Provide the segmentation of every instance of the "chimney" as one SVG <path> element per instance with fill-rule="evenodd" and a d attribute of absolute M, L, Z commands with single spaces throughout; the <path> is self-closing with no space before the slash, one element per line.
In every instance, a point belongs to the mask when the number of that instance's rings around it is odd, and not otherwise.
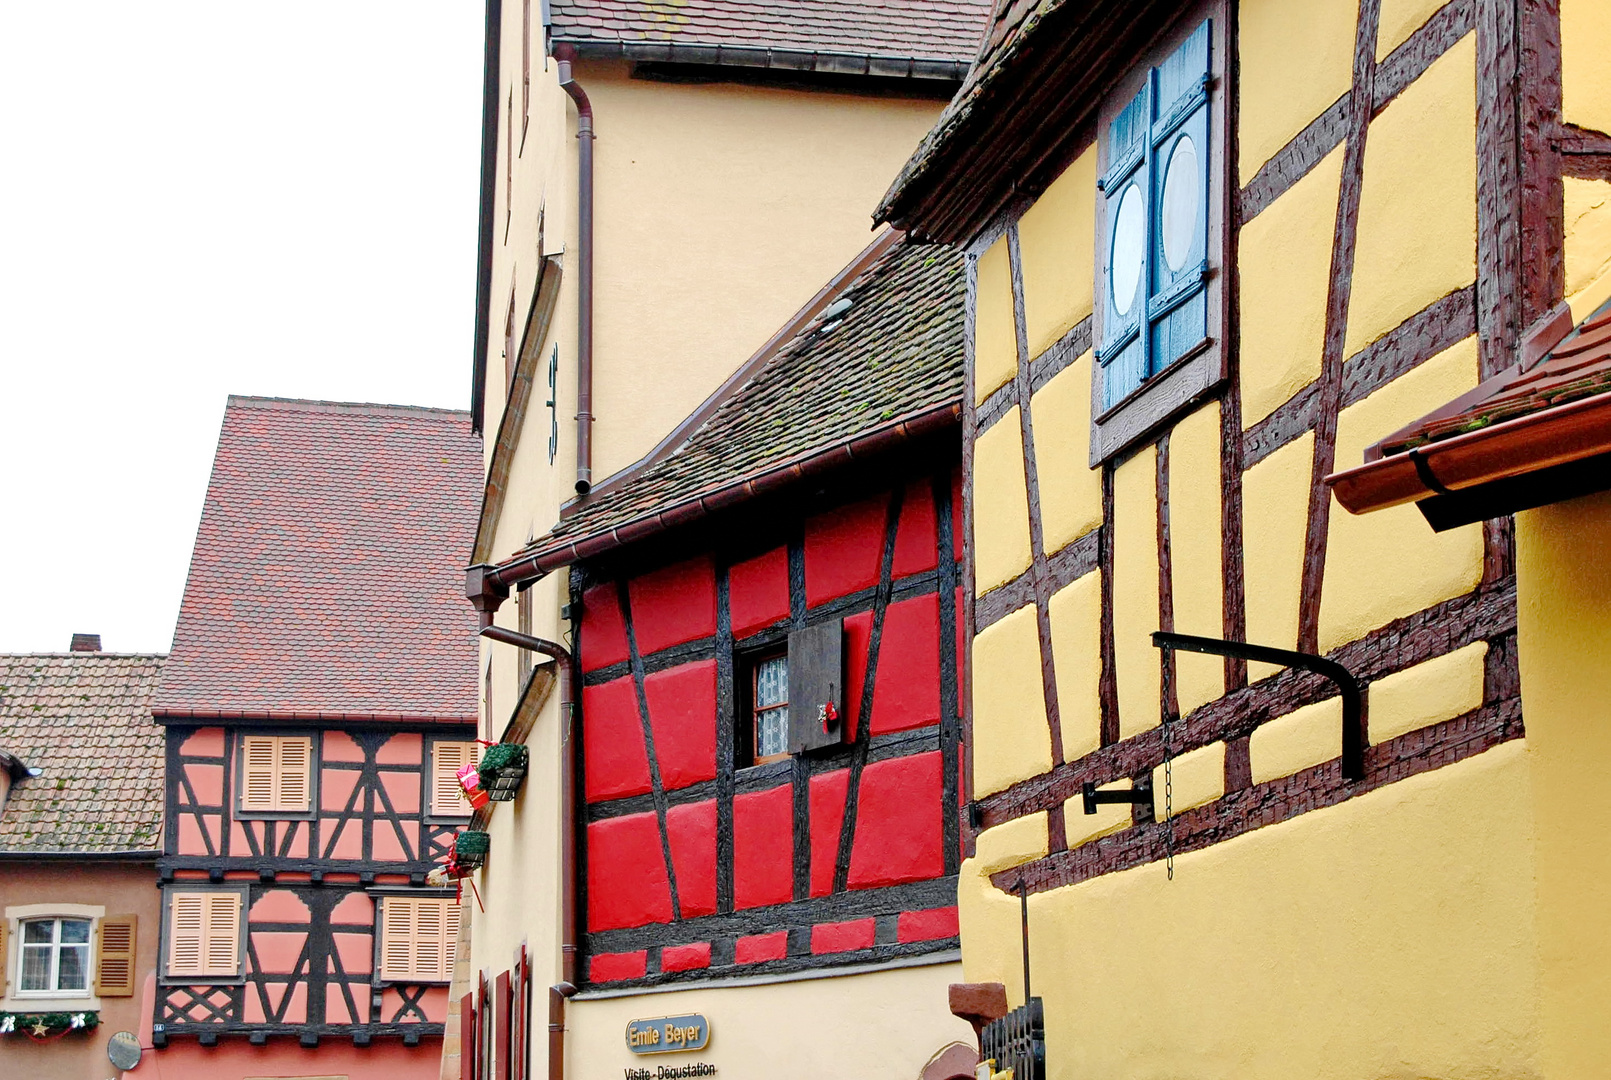
<path fill-rule="evenodd" d="M 71 652 L 101 652 L 100 634 L 78 633 L 73 633 L 69 647 Z"/>

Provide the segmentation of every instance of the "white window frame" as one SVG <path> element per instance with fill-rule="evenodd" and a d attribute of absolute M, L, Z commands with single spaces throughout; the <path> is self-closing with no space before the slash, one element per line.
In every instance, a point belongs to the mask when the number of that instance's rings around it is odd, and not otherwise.
<path fill-rule="evenodd" d="M 75 1004 L 75 1010 L 99 1010 L 102 1004 L 94 991 L 97 974 L 98 940 L 100 921 L 106 914 L 105 906 L 62 903 L 43 903 L 6 906 L 0 932 L 9 934 L 5 956 L 5 971 L 0 973 L 6 994 L 0 997 L 0 1011 L 29 1011 L 22 1003 L 44 1001 L 69 1001 Z M 24 991 L 20 989 L 22 967 L 22 923 L 36 920 L 61 918 L 88 920 L 91 924 L 86 988 L 81 991 Z"/>

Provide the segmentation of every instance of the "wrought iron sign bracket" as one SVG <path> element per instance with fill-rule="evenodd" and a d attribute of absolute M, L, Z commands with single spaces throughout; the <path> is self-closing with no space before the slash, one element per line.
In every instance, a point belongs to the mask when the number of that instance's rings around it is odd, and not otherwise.
<path fill-rule="evenodd" d="M 1161 631 L 1152 633 L 1153 646 L 1161 650 L 1181 650 L 1228 657 L 1308 670 L 1331 680 L 1340 690 L 1343 710 L 1341 768 L 1344 779 L 1351 781 L 1364 780 L 1365 727 L 1363 694 L 1359 682 L 1345 666 L 1323 656 L 1253 644 Z"/>
<path fill-rule="evenodd" d="M 1083 810 L 1085 815 L 1095 815 L 1099 804 L 1115 804 L 1122 803 L 1151 805 L 1153 797 L 1151 787 L 1134 787 L 1130 789 L 1098 790 L 1094 782 L 1088 781 L 1082 784 Z"/>

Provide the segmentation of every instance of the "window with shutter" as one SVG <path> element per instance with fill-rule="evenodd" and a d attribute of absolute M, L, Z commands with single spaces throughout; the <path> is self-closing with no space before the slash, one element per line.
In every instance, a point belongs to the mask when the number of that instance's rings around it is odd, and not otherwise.
<path fill-rule="evenodd" d="M 209 890 L 172 890 L 167 893 L 168 915 L 164 970 L 165 978 L 176 981 L 235 981 L 241 977 L 241 945 L 244 890 L 229 888 Z"/>
<path fill-rule="evenodd" d="M 304 814 L 311 811 L 313 766 L 312 738 L 307 736 L 242 735 L 240 742 L 240 789 L 239 810 L 244 813 L 275 814 Z"/>
<path fill-rule="evenodd" d="M 443 983 L 451 981 L 454 955 L 461 911 L 452 897 L 411 897 L 387 896 L 382 898 L 378 976 L 381 982 Z"/>
<path fill-rule="evenodd" d="M 102 917 L 98 928 L 95 993 L 102 997 L 128 997 L 134 994 L 137 921 L 133 914 Z"/>
<path fill-rule="evenodd" d="M 457 771 L 461 766 L 478 761 L 477 744 L 472 741 L 455 741 L 439 740 L 432 743 L 429 796 L 430 814 L 435 817 L 469 817 L 471 809 L 458 780 Z"/>

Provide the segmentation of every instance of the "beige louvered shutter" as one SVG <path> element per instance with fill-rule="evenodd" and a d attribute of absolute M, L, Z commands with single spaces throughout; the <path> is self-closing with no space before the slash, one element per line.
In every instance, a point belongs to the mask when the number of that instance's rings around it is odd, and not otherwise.
<path fill-rule="evenodd" d="M 458 782 L 457 770 L 471 761 L 476 745 L 471 742 L 438 741 L 432 744 L 432 786 L 431 813 L 436 816 L 468 816 L 471 808 Z"/>
<path fill-rule="evenodd" d="M 170 976 L 199 976 L 202 972 L 203 947 L 207 893 L 173 893 L 169 899 L 170 908 L 167 965 L 167 971 Z"/>
<path fill-rule="evenodd" d="M 311 781 L 311 739 L 304 737 L 285 737 L 277 739 L 278 758 L 276 774 L 276 811 L 302 813 L 310 810 Z"/>
<path fill-rule="evenodd" d="M 436 979 L 441 961 L 444 927 L 444 906 L 439 900 L 421 900 L 415 902 L 415 924 L 413 976 L 416 980 L 424 981 Z"/>
<path fill-rule="evenodd" d="M 410 901 L 395 897 L 387 897 L 382 900 L 381 978 L 388 981 L 407 981 L 411 974 L 410 968 L 414 947 L 413 907 Z"/>
<path fill-rule="evenodd" d="M 205 918 L 203 975 L 235 977 L 239 972 L 239 943 L 241 907 L 240 894 L 232 892 L 214 892 L 201 894 L 205 899 Z"/>
<path fill-rule="evenodd" d="M 133 914 L 102 917 L 99 926 L 95 994 L 104 997 L 128 997 L 133 995 L 135 978 L 136 928 L 137 919 Z"/>
<path fill-rule="evenodd" d="M 245 735 L 241 740 L 242 769 L 240 807 L 242 811 L 270 812 L 275 809 L 276 789 L 276 740 L 270 736 Z"/>

